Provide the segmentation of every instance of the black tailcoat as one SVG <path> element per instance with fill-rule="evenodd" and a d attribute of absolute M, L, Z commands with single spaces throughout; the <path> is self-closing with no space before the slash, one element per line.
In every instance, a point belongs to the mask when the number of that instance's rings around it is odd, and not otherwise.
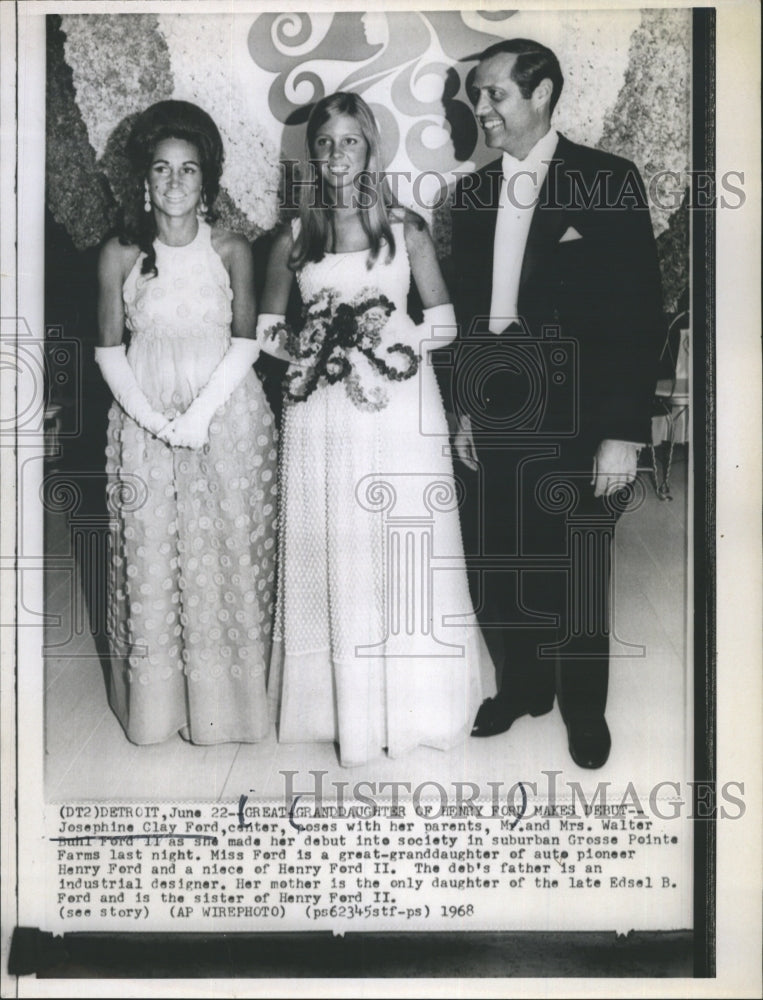
<path fill-rule="evenodd" d="M 564 716 L 602 713 L 606 699 L 609 628 L 608 592 L 611 543 L 618 512 L 592 496 L 591 470 L 595 449 L 604 438 L 648 443 L 658 357 L 664 334 L 659 267 L 644 185 L 633 162 L 574 143 L 561 136 L 533 213 L 522 264 L 517 304 L 522 331 L 485 336 L 492 295 L 494 236 L 502 176 L 500 159 L 458 181 L 452 212 L 453 297 L 460 328 L 452 378 L 445 380 L 446 403 L 458 412 L 471 414 L 482 477 L 479 510 L 467 504 L 464 531 L 468 549 L 489 557 L 501 552 L 520 556 L 520 569 L 470 573 L 480 621 L 495 633 L 498 621 L 505 656 L 501 695 L 527 702 L 530 711 L 547 711 L 557 690 Z M 528 380 L 500 351 L 511 341 L 519 344 L 519 358 L 537 354 L 530 366 L 541 377 L 538 421 L 517 421 L 514 417 L 527 404 Z M 544 487 L 555 474 L 567 476 L 577 500 L 573 508 L 554 507 L 554 494 Z M 575 562 L 575 523 L 583 524 L 600 556 Z M 581 611 L 582 626 L 571 619 L 584 597 L 596 608 Z M 533 615 L 557 619 L 557 627 L 533 626 Z M 478 544 L 469 538 L 475 523 L 481 536 Z M 568 359 L 556 370 L 553 357 Z M 475 352 L 482 352 L 482 364 L 474 364 Z M 545 571 L 537 555 L 547 556 Z M 551 354 L 556 343 L 565 350 Z"/>
<path fill-rule="evenodd" d="M 644 443 L 650 441 L 650 420 L 658 357 L 664 333 L 659 268 L 644 186 L 635 165 L 625 159 L 571 142 L 561 135 L 531 222 L 522 265 L 517 308 L 533 337 L 541 337 L 544 326 L 557 327 L 562 338 L 577 343 L 576 400 L 581 447 L 592 452 L 605 437 Z M 492 289 L 494 236 L 501 177 L 500 159 L 458 182 L 452 214 L 452 248 L 454 268 L 454 300 L 463 338 L 468 334 L 475 320 L 489 316 Z"/>

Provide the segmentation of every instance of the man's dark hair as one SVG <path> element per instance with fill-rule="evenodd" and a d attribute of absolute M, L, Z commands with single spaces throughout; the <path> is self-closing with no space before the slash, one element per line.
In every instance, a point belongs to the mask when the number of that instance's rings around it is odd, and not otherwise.
<path fill-rule="evenodd" d="M 528 99 L 542 80 L 548 78 L 552 83 L 552 93 L 550 101 L 550 113 L 554 110 L 562 90 L 564 79 L 557 57 L 549 48 L 529 39 L 515 38 L 496 43 L 474 57 L 481 62 L 500 53 L 515 54 L 517 58 L 513 65 L 510 77 L 518 86 L 524 99 Z"/>

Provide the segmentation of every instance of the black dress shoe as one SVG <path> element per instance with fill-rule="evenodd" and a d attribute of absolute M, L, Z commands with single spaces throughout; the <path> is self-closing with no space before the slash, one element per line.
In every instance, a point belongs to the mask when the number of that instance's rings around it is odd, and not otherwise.
<path fill-rule="evenodd" d="M 516 719 L 527 713 L 527 708 L 520 706 L 511 706 L 495 698 L 487 698 L 481 705 L 476 716 L 471 733 L 475 737 L 488 737 L 497 735 L 507 731 Z"/>
<path fill-rule="evenodd" d="M 607 724 L 604 717 L 589 719 L 575 719 L 565 720 L 568 734 L 568 743 L 570 755 L 575 763 L 580 767 L 590 769 L 600 768 L 606 763 L 611 749 L 611 739 Z"/>

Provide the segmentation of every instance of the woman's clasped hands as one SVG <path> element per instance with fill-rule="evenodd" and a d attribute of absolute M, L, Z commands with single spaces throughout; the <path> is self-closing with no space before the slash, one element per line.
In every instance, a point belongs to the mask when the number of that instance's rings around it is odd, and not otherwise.
<path fill-rule="evenodd" d="M 157 434 L 158 438 L 173 447 L 200 449 L 208 443 L 210 425 L 217 410 L 224 406 L 250 370 L 260 353 L 260 345 L 254 337 L 238 337 L 234 336 L 224 356 L 213 372 L 208 382 L 183 413 L 174 418 Z"/>
<path fill-rule="evenodd" d="M 192 406 L 185 411 L 169 421 L 156 435 L 157 438 L 172 447 L 179 447 L 197 450 L 203 448 L 208 442 L 211 419 L 192 412 Z"/>

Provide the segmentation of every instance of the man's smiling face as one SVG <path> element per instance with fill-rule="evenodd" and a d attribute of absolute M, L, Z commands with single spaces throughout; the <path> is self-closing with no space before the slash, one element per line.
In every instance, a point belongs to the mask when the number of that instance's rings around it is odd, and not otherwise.
<path fill-rule="evenodd" d="M 548 129 L 548 110 L 542 111 L 536 105 L 532 97 L 524 98 L 517 83 L 510 77 L 517 58 L 515 53 L 499 53 L 480 62 L 469 87 L 469 96 L 473 105 L 475 115 L 483 130 L 488 147 L 502 150 L 520 159 L 524 158 L 535 143 Z"/>

